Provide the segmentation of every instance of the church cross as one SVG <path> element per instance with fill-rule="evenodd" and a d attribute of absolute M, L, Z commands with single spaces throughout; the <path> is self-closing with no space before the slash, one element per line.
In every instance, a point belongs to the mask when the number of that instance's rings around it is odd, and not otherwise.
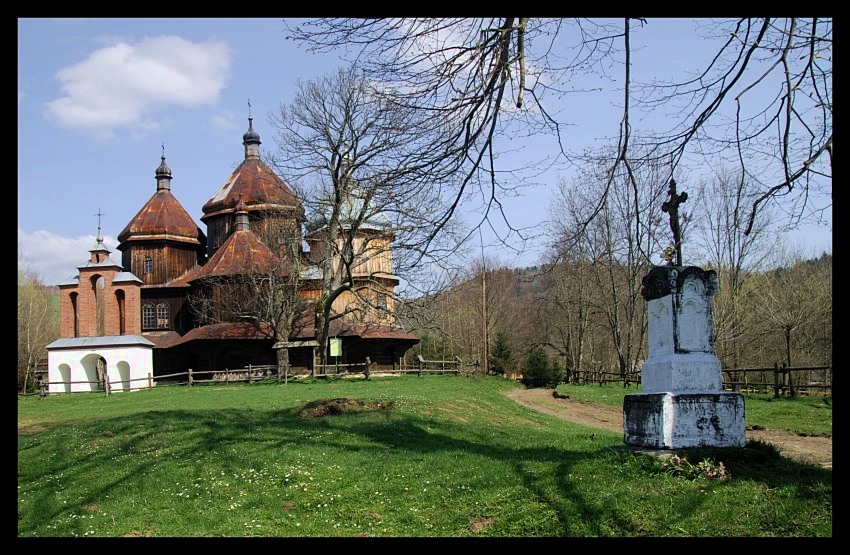
<path fill-rule="evenodd" d="M 98 217 L 98 232 L 96 240 L 98 244 L 102 243 L 103 239 L 101 231 L 101 216 L 104 215 L 101 211 L 100 207 L 95 215 Z"/>
<path fill-rule="evenodd" d="M 682 266 L 681 239 L 681 234 L 678 216 L 678 207 L 687 200 L 688 196 L 686 192 L 682 192 L 681 194 L 677 194 L 676 189 L 676 184 L 675 180 L 671 178 L 669 189 L 670 199 L 662 204 L 662 212 L 669 213 L 670 221 L 670 227 L 672 231 L 676 258 L 676 266 Z"/>

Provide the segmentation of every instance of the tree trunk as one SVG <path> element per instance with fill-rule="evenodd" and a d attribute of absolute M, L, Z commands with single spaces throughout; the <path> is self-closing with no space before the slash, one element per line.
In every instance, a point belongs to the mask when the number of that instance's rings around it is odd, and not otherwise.
<path fill-rule="evenodd" d="M 277 349 L 277 374 L 279 378 L 283 373 L 285 384 L 288 380 L 289 366 L 289 357 L 288 348 L 285 347 Z"/>
<path fill-rule="evenodd" d="M 791 370 L 791 333 L 792 331 L 790 327 L 786 327 L 785 334 L 786 358 L 786 365 L 790 395 L 793 398 L 797 396 L 797 389 L 793 379 L 793 376 Z"/>

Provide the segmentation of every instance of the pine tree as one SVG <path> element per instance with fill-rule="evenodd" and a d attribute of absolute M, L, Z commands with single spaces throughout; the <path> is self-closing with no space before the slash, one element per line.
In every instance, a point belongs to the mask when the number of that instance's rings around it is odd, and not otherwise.
<path fill-rule="evenodd" d="M 490 353 L 489 362 L 489 368 L 492 373 L 497 374 L 504 374 L 512 370 L 514 365 L 514 355 L 509 343 L 507 334 L 502 331 L 497 332 L 494 345 Z"/>

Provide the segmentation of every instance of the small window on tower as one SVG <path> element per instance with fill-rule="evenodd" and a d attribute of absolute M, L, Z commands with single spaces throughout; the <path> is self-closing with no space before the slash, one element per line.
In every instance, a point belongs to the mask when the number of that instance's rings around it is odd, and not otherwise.
<path fill-rule="evenodd" d="M 153 269 L 153 264 L 152 259 L 150 256 L 146 256 L 144 260 L 144 264 L 143 269 L 144 273 L 152 273 Z"/>

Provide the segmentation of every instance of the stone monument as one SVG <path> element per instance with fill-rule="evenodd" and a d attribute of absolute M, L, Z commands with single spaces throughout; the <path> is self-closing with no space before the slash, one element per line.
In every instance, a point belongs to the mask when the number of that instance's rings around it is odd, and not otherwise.
<path fill-rule="evenodd" d="M 713 347 L 713 326 L 711 298 L 717 289 L 717 273 L 694 266 L 681 266 L 681 241 L 678 222 L 678 205 L 687 200 L 687 193 L 677 195 L 675 181 L 670 181 L 670 199 L 661 206 L 669 214 L 674 246 L 665 250 L 666 266 L 654 266 L 643 280 L 642 295 L 647 302 L 648 318 L 648 357 L 641 370 L 642 393 L 625 395 L 623 408 L 624 424 L 624 442 L 630 446 L 667 449 L 698 447 L 743 447 L 745 443 L 745 419 L 744 400 L 742 394 L 722 391 L 722 369 Z"/>

